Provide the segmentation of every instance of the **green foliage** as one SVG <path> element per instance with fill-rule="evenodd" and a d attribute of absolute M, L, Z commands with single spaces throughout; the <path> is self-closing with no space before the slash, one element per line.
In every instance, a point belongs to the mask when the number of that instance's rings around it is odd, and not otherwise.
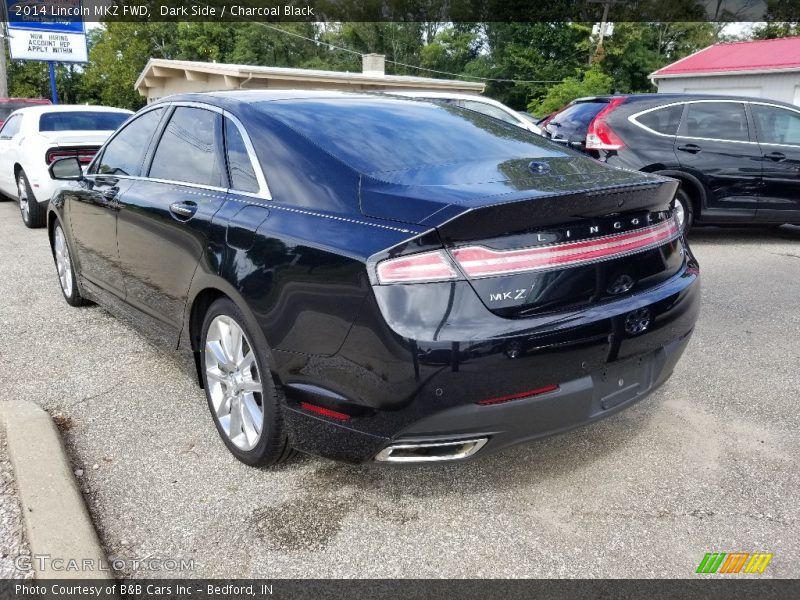
<path fill-rule="evenodd" d="M 615 23 L 599 52 L 591 23 L 554 22 L 485 23 L 442 23 L 407 20 L 390 22 L 309 23 L 303 22 L 263 23 L 252 22 L 232 23 L 211 22 L 199 23 L 110 23 L 89 32 L 90 64 L 83 66 L 57 66 L 58 90 L 64 102 L 89 102 L 136 109 L 146 100 L 132 87 L 150 58 L 160 58 L 361 72 L 361 53 L 379 53 L 387 55 L 387 74 L 474 79 L 487 78 L 485 94 L 518 109 L 530 107 L 539 112 L 555 109 L 578 96 L 596 93 L 653 91 L 648 76 L 654 70 L 717 41 L 721 26 L 711 23 Z M 46 64 L 14 62 L 9 65 L 10 93 L 21 96 L 50 96 Z M 756 37 L 772 37 L 797 31 L 797 23 L 768 24 L 755 31 Z M 689 0 L 675 0 L 685 10 Z M 346 48 L 353 52 L 337 50 L 328 45 Z"/>
<path fill-rule="evenodd" d="M 541 100 L 532 102 L 527 106 L 530 112 L 537 115 L 545 115 L 558 110 L 571 101 L 577 98 L 588 96 L 610 94 L 613 83 L 613 78 L 601 70 L 598 66 L 594 66 L 582 72 L 578 71 L 575 76 L 567 77 L 560 83 L 551 87 Z"/>

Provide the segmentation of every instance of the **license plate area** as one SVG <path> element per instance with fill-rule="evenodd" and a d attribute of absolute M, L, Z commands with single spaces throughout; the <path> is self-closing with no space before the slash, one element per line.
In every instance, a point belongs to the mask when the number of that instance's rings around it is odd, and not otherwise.
<path fill-rule="evenodd" d="M 624 362 L 624 363 L 608 365 L 593 375 L 594 382 L 595 400 L 600 409 L 608 410 L 630 401 L 649 391 L 652 385 L 654 361 L 652 354 Z"/>

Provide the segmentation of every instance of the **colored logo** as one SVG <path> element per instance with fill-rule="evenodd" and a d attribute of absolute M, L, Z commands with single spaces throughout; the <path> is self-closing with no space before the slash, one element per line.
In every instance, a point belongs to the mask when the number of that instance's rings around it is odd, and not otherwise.
<path fill-rule="evenodd" d="M 737 553 L 706 553 L 697 568 L 695 573 L 710 574 L 716 573 L 725 574 L 736 574 L 741 573 L 762 574 L 773 557 L 773 553 L 753 553 L 739 552 Z"/>

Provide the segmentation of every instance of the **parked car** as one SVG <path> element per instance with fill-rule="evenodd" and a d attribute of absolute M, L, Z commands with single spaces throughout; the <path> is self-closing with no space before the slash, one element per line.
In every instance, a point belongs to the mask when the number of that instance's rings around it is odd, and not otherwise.
<path fill-rule="evenodd" d="M 538 135 L 542 135 L 542 131 L 532 118 L 520 113 L 501 103 L 490 98 L 473 94 L 463 94 L 444 92 L 390 92 L 394 95 L 431 100 L 453 105 L 475 111 L 519 127 Z"/>
<path fill-rule="evenodd" d="M 10 114 L 17 109 L 38 105 L 50 105 L 51 101 L 47 99 L 35 98 L 4 98 L 0 98 L 0 127 L 1 127 Z"/>
<path fill-rule="evenodd" d="M 246 464 L 271 464 L 287 458 L 292 448 L 350 462 L 377 461 L 400 462 L 456 460 L 569 429 L 611 415 L 648 395 L 668 378 L 688 342 L 698 314 L 698 266 L 678 229 L 672 204 L 678 182 L 666 177 L 611 168 L 478 112 L 398 97 L 325 91 L 260 90 L 178 95 L 148 105 L 108 140 L 83 174 L 76 157 L 57 159 L 49 169 L 55 178 L 78 182 L 59 191 L 49 205 L 48 230 L 63 296 L 75 307 L 90 299 L 142 326 L 153 339 L 191 355 L 215 424 L 227 448 Z"/>
<path fill-rule="evenodd" d="M 678 179 L 682 184 L 677 196 L 680 221 L 687 230 L 692 224 L 800 224 L 800 108 L 773 100 L 727 96 L 676 94 L 642 94 L 638 95 L 600 97 L 578 100 L 556 116 L 547 126 L 555 141 L 563 141 L 558 135 L 610 165 L 665 175 Z"/>
<path fill-rule="evenodd" d="M 61 184 L 50 178 L 47 168 L 54 159 L 70 156 L 77 157 L 82 165 L 88 164 L 101 145 L 113 131 L 133 113 L 129 110 L 94 106 L 74 105 L 47 105 L 22 108 L 11 113 L 0 130 L 0 193 L 17 198 L 22 218 L 26 226 L 33 228 L 45 226 L 46 206 L 52 195 Z"/>

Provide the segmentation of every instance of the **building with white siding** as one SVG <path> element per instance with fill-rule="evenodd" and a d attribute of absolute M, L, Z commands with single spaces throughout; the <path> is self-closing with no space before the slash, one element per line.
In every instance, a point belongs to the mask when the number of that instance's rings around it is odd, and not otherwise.
<path fill-rule="evenodd" d="M 800 37 L 715 44 L 650 74 L 650 78 L 660 93 L 689 93 L 751 96 L 782 101 L 800 106 Z"/>
<path fill-rule="evenodd" d="M 135 83 L 134 88 L 150 102 L 172 94 L 237 89 L 330 89 L 352 91 L 428 91 L 479 94 L 484 90 L 484 83 L 411 76 L 386 75 L 384 70 L 385 56 L 376 54 L 367 54 L 362 57 L 362 72 L 358 73 L 305 69 L 173 60 L 151 58 Z"/>

